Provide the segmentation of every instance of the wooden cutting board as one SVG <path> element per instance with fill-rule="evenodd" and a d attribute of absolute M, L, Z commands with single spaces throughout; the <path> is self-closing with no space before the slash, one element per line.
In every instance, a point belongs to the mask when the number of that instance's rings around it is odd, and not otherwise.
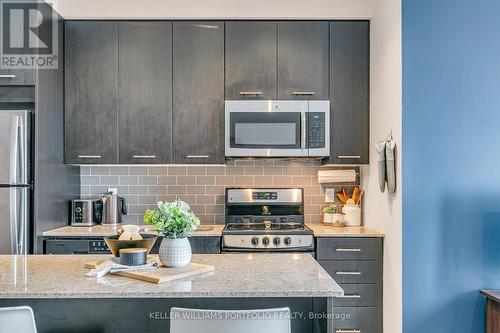
<path fill-rule="evenodd" d="M 110 274 L 121 276 L 144 281 L 157 284 L 184 278 L 192 277 L 197 275 L 214 271 L 214 266 L 196 263 L 190 263 L 186 266 L 181 268 L 173 268 L 161 266 L 148 270 L 126 271 L 111 273 Z M 99 260 L 93 261 L 85 263 L 85 268 L 94 269 L 105 260 Z M 152 258 L 149 255 L 148 261 Z"/>

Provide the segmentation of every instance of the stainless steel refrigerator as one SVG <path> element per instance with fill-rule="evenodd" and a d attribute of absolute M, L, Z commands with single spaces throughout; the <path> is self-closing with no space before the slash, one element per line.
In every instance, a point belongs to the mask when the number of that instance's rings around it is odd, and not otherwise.
<path fill-rule="evenodd" d="M 31 169 L 32 155 L 31 143 L 32 113 L 26 110 L 17 111 L 0 110 L 0 254 L 24 254 L 29 252 L 31 239 L 30 240 L 32 213 L 32 207 L 31 203 L 33 182 Z"/>

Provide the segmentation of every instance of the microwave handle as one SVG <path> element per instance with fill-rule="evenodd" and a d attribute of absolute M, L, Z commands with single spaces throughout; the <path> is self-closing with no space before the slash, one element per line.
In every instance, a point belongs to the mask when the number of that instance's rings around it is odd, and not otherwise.
<path fill-rule="evenodd" d="M 306 117 L 307 115 L 305 111 L 302 111 L 301 114 L 301 148 L 302 150 L 306 149 L 306 128 L 307 124 Z"/>

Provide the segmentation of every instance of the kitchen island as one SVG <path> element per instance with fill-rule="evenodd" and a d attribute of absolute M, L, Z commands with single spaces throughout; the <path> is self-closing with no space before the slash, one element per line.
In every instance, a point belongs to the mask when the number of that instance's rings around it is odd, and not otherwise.
<path fill-rule="evenodd" d="M 292 332 L 325 332 L 335 316 L 331 310 L 333 297 L 342 296 L 344 291 L 337 284 L 309 254 L 252 253 L 244 254 L 194 255 L 192 262 L 214 265 L 216 271 L 192 278 L 156 284 L 110 275 L 97 279 L 86 277 L 84 263 L 106 257 L 93 255 L 0 256 L 0 306 L 30 305 L 34 311 L 39 332 L 61 331 L 84 332 L 116 332 L 120 331 L 143 332 L 168 332 L 169 325 L 168 314 L 171 306 L 213 309 L 253 309 L 288 306 L 292 312 Z"/>

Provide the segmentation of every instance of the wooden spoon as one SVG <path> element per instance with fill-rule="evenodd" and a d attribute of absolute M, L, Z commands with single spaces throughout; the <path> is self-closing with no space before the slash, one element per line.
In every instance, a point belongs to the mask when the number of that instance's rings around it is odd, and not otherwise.
<path fill-rule="evenodd" d="M 359 195 L 356 201 L 357 204 L 359 205 L 361 201 L 362 196 L 364 192 L 364 191 L 361 190 Z"/>
<path fill-rule="evenodd" d="M 345 204 L 347 200 L 347 198 L 345 197 L 343 192 L 341 191 L 337 192 L 336 193 L 337 197 L 339 198 L 341 202 Z"/>

